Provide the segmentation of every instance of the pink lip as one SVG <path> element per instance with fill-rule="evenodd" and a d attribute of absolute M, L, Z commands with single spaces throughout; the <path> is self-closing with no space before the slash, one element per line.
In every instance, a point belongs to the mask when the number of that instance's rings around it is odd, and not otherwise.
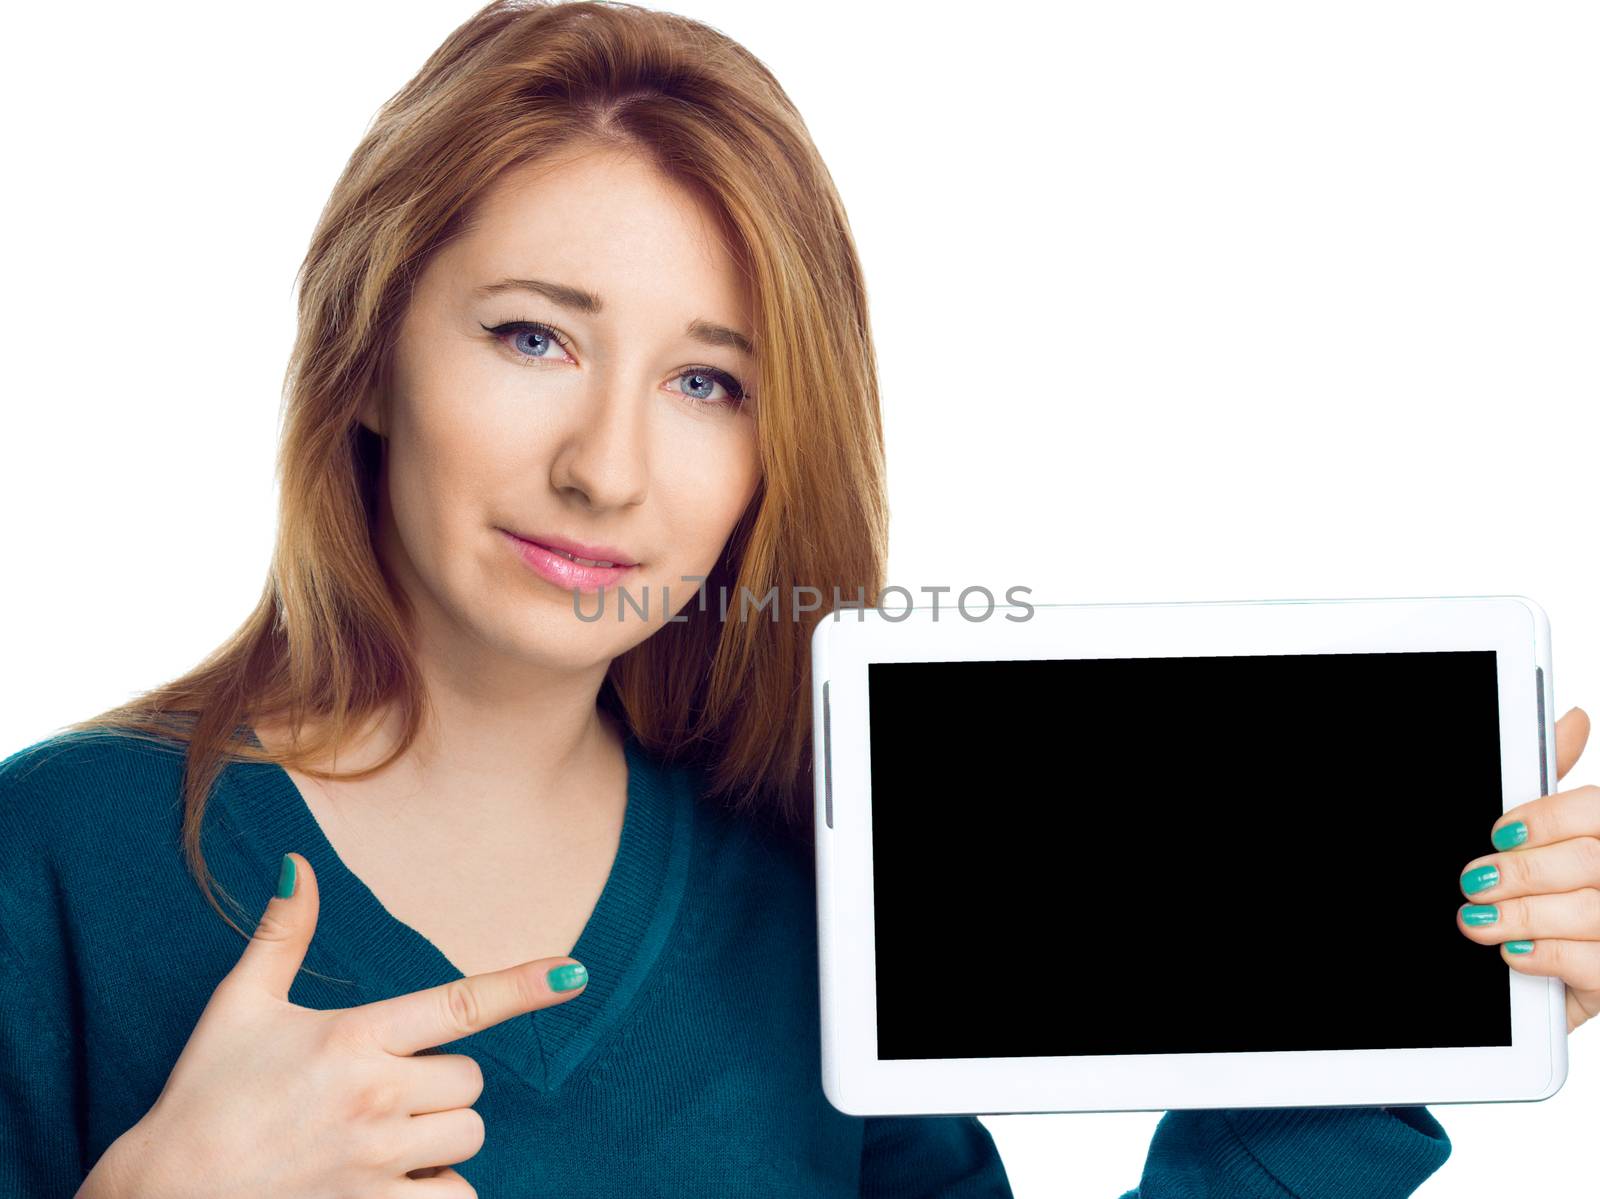
<path fill-rule="evenodd" d="M 629 566 L 639 564 L 622 551 L 613 547 L 589 545 L 554 536 L 540 534 L 532 535 L 512 534 L 523 541 L 559 550 L 581 557 L 596 561 L 609 562 L 619 566 Z"/>
<path fill-rule="evenodd" d="M 561 587 L 589 592 L 601 587 L 618 583 L 637 567 L 637 563 L 610 567 L 585 566 L 562 556 L 543 544 L 526 539 L 501 529 L 526 564 L 547 580 Z M 604 561 L 619 561 L 617 557 L 607 557 L 605 552 L 590 548 L 569 550 L 581 556 Z M 559 543 L 556 548 L 568 548 Z"/>

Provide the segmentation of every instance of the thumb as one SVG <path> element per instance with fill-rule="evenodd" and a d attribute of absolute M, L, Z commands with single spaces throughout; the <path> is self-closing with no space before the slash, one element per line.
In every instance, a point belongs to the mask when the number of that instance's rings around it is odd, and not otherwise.
<path fill-rule="evenodd" d="M 1582 708 L 1573 707 L 1556 722 L 1555 731 L 1557 782 L 1561 780 L 1573 767 L 1585 747 L 1590 731 L 1590 721 L 1588 715 Z"/>
<path fill-rule="evenodd" d="M 240 959 L 227 977 L 285 1001 L 314 934 L 319 910 L 318 892 L 314 873 L 306 859 L 299 854 L 285 853 L 282 859 L 277 887 Z"/>

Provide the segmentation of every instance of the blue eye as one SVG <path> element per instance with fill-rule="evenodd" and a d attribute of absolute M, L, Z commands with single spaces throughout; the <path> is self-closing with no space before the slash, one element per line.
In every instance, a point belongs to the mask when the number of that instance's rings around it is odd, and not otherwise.
<path fill-rule="evenodd" d="M 738 381 L 723 372 L 707 369 L 693 368 L 676 377 L 678 381 L 692 380 L 693 392 L 685 390 L 684 394 L 697 402 L 717 403 L 738 406 L 747 399 Z M 709 400 L 709 391 L 721 386 L 729 398 L 717 401 Z M 703 388 L 707 394 L 701 394 Z"/>
<path fill-rule="evenodd" d="M 521 356 L 539 359 L 553 356 L 549 352 L 552 346 L 569 349 L 569 344 L 557 330 L 540 322 L 507 322 L 493 328 L 482 326 L 504 344 L 509 333 L 509 346 Z M 542 342 L 543 346 L 535 352 L 527 353 L 517 343 L 517 339 L 526 333 Z"/>
<path fill-rule="evenodd" d="M 495 339 L 512 350 L 522 362 L 529 363 L 556 359 L 553 348 L 571 352 L 571 342 L 553 327 L 541 322 L 525 321 L 511 321 L 492 327 L 479 324 Z M 679 393 L 696 405 L 737 409 L 754 399 L 737 378 L 718 368 L 696 366 L 685 368 L 674 381 L 692 380 L 688 389 L 679 388 Z M 725 399 L 713 399 L 709 397 L 718 385 L 724 389 Z M 520 340 L 526 335 L 530 339 L 527 343 Z"/>
<path fill-rule="evenodd" d="M 524 347 L 517 343 L 517 339 L 525 335 L 535 339 L 526 345 L 528 356 L 534 359 L 546 359 L 551 356 L 550 347 L 559 346 L 566 350 L 566 343 L 551 328 L 542 328 L 537 325 L 522 325 L 522 327 L 510 327 L 510 346 L 521 355 Z M 539 340 L 543 343 L 542 349 L 538 349 Z"/>

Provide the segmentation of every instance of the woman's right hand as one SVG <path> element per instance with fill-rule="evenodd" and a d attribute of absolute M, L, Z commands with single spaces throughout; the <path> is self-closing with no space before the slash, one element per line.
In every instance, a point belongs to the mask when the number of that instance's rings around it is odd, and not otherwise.
<path fill-rule="evenodd" d="M 319 913 L 315 875 L 303 857 L 295 855 L 297 885 L 289 898 L 273 897 L 239 961 L 214 990 L 162 1091 L 148 1113 L 108 1148 L 78 1194 L 80 1199 L 199 1199 L 407 1199 L 467 1199 L 477 1192 L 451 1165 L 477 1154 L 485 1138 L 482 1118 L 472 1107 L 484 1085 L 476 1060 L 464 1054 L 413 1054 L 578 995 L 583 990 L 553 991 L 546 976 L 552 967 L 573 964 L 572 958 L 546 958 L 353 1008 L 321 1010 L 291 1004 L 286 996 L 312 939 Z"/>

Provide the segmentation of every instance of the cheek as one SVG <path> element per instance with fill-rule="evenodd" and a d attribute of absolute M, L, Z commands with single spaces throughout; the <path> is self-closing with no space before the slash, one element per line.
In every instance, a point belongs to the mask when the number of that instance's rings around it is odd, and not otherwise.
<path fill-rule="evenodd" d="M 494 492 L 494 481 L 526 476 L 529 445 L 537 445 L 546 434 L 538 428 L 537 405 L 531 405 L 528 384 L 471 338 L 452 338 L 441 335 L 435 338 L 436 349 L 411 365 L 408 401 L 404 404 L 409 463 L 416 487 L 430 492 L 441 509 L 461 515 Z"/>
<path fill-rule="evenodd" d="M 660 491 L 667 505 L 667 518 L 676 555 L 697 573 L 707 573 L 722 551 L 728 537 L 749 504 L 759 482 L 760 471 L 753 422 L 747 417 L 738 417 L 715 437 L 702 437 L 664 457 L 671 465 L 669 473 L 660 482 Z"/>
<path fill-rule="evenodd" d="M 466 382 L 461 387 L 415 397 L 416 402 L 397 403 L 389 435 L 388 489 L 397 531 L 410 556 L 433 573 L 463 561 L 471 541 L 481 535 L 487 540 L 488 503 L 494 480 L 515 469 L 511 450 L 518 442 L 466 399 L 474 394 Z"/>

